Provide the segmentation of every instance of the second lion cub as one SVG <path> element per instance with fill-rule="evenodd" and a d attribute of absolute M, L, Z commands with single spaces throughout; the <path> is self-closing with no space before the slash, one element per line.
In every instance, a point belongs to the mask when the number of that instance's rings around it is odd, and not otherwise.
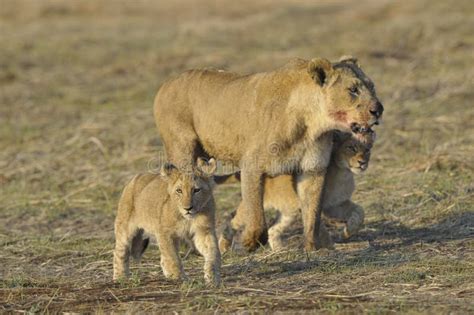
<path fill-rule="evenodd" d="M 143 237 L 145 232 L 155 236 L 161 253 L 161 265 L 164 275 L 168 278 L 179 279 L 184 277 L 184 272 L 178 250 L 179 241 L 183 239 L 192 239 L 196 248 L 204 257 L 204 274 L 206 282 L 216 285 L 220 285 L 220 271 L 221 259 L 215 231 L 215 205 L 212 192 L 212 176 L 216 168 L 216 160 L 210 159 L 207 163 L 200 159 L 193 174 L 185 174 L 169 163 L 162 168 L 160 175 L 152 174 L 143 174 L 135 176 L 125 188 L 121 197 L 115 222 L 115 234 L 116 242 L 114 254 L 114 280 L 129 276 L 129 259 L 130 255 L 137 259 L 141 257 L 148 244 L 148 239 Z"/>
<path fill-rule="evenodd" d="M 355 188 L 354 175 L 367 170 L 370 158 L 370 153 L 375 137 L 375 132 L 371 131 L 367 136 L 367 143 L 360 142 L 349 134 L 336 132 L 333 134 L 334 144 L 330 163 L 327 171 L 322 203 L 324 217 L 332 221 L 344 223 L 343 237 L 348 238 L 362 228 L 364 220 L 364 211 L 362 207 L 351 201 L 352 194 Z M 284 247 L 282 236 L 293 222 L 297 219 L 301 208 L 301 201 L 297 190 L 296 177 L 292 175 L 282 175 L 275 177 L 267 177 L 264 181 L 264 209 L 273 208 L 278 210 L 280 214 L 276 223 L 268 230 L 270 247 L 274 250 Z M 220 241 L 220 249 L 224 252 L 230 248 L 234 236 L 228 224 L 224 226 Z M 217 184 L 240 181 L 240 173 L 229 175 L 214 176 Z"/>

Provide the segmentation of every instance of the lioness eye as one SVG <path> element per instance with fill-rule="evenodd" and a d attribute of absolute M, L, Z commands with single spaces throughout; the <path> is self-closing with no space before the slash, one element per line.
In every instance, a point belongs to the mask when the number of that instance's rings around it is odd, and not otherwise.
<path fill-rule="evenodd" d="M 199 188 L 194 188 L 193 192 L 196 193 L 200 192 L 202 190 Z"/>
<path fill-rule="evenodd" d="M 182 189 L 178 188 L 177 190 L 176 188 L 176 191 L 178 194 L 182 194 Z"/>
<path fill-rule="evenodd" d="M 349 89 L 350 94 L 353 95 L 357 96 L 359 94 L 359 90 L 357 86 L 353 85 L 355 86 L 353 86 L 350 88 Z"/>

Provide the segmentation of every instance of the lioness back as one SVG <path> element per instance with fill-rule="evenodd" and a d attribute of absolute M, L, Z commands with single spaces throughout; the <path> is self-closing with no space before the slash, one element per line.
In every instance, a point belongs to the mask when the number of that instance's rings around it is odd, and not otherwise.
<path fill-rule="evenodd" d="M 246 152 L 257 149 L 252 146 L 258 143 L 259 136 L 254 139 L 255 135 L 272 132 L 263 129 L 263 125 L 272 125 L 272 130 L 287 130 L 287 122 L 276 117 L 284 117 L 285 106 L 275 106 L 269 103 L 274 93 L 279 93 L 282 104 L 286 102 L 297 82 L 302 80 L 300 72 L 305 72 L 305 68 L 300 65 L 296 66 L 291 62 L 284 66 L 271 72 L 246 75 L 223 71 L 203 70 L 189 70 L 162 85 L 156 96 L 154 103 L 154 114 L 159 132 L 163 139 L 167 139 L 174 135 L 179 135 L 183 138 L 189 137 L 195 139 L 198 134 L 199 142 L 208 154 L 223 160 L 238 162 Z M 183 152 L 173 152 L 174 145 L 166 145 L 170 157 L 181 156 Z M 273 116 L 268 116 L 268 106 L 272 106 Z M 264 122 L 262 118 L 269 120 Z"/>

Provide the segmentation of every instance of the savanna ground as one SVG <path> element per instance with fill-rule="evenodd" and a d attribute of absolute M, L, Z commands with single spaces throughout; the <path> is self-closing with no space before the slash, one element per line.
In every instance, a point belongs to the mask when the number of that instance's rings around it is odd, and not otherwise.
<path fill-rule="evenodd" d="M 282 1 L 28 1 L 0 0 L 0 311 L 221 311 L 337 311 L 474 313 L 474 183 L 473 179 L 474 157 L 474 1 Z M 192 281 L 182 284 L 164 279 L 160 269 L 158 250 L 148 250 L 140 266 L 134 265 L 132 280 L 112 284 L 113 218 L 120 191 L 133 174 L 147 170 L 151 161 L 162 152 L 152 116 L 152 99 L 163 80 L 184 70 L 197 67 L 213 67 L 248 73 L 275 68 L 293 57 L 325 56 L 333 60 L 344 54 L 354 54 L 374 81 L 386 109 L 369 170 L 358 178 L 354 200 L 364 206 L 367 216 L 365 228 L 348 242 L 338 244 L 336 250 L 304 254 L 300 248 L 299 232 L 290 237 L 291 250 L 271 254 L 267 247 L 249 255 L 235 253 L 223 255 L 223 287 L 216 291 L 203 285 L 200 257 L 188 256 L 184 265 Z M 240 198 L 238 185 L 217 188 L 216 195 L 220 218 L 236 206 Z"/>

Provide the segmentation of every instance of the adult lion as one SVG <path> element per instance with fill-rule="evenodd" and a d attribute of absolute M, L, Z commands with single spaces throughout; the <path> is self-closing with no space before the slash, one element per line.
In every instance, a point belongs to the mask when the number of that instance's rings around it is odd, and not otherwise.
<path fill-rule="evenodd" d="M 333 64 L 326 59 L 316 58 L 310 61 L 297 59 L 273 71 L 246 75 L 220 71 L 202 70 L 190 70 L 163 84 L 157 94 L 154 104 L 155 120 L 169 159 L 173 164 L 183 167 L 191 166 L 199 156 L 209 156 L 237 164 L 241 169 L 242 203 L 232 221 L 233 228 L 242 230 L 242 244 L 249 250 L 255 249 L 259 242 L 264 243 L 267 239 L 263 203 L 262 177 L 266 174 L 274 176 L 299 171 L 298 190 L 301 194 L 305 241 L 305 250 L 311 250 L 326 246 L 320 239 L 321 195 L 332 146 L 331 130 L 351 131 L 358 135 L 377 123 L 383 112 L 383 107 L 376 95 L 372 82 L 363 72 L 354 58 L 349 57 Z"/>

